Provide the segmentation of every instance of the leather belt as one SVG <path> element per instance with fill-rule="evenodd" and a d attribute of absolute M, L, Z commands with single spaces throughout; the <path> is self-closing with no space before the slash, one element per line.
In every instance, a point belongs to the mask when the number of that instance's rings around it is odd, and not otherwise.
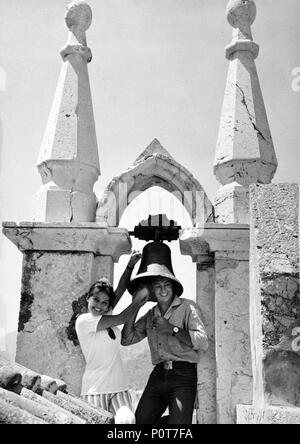
<path fill-rule="evenodd" d="M 181 369 L 196 368 L 196 363 L 192 363 L 183 361 L 164 361 L 164 362 L 157 364 L 155 367 L 159 369 L 169 370 L 176 369 Z"/>

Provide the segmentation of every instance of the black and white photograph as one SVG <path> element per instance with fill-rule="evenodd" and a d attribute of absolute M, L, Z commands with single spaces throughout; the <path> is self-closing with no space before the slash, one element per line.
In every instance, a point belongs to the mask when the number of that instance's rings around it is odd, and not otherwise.
<path fill-rule="evenodd" d="M 99 424 L 100 437 L 107 439 L 146 440 L 200 439 L 201 425 L 300 424 L 300 289 L 299 270 L 300 102 L 300 1 L 294 0 L 0 0 L 0 424 Z"/>

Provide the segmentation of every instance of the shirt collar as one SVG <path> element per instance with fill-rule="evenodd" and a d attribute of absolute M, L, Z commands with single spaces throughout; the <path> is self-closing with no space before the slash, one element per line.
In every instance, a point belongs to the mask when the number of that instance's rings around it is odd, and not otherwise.
<path fill-rule="evenodd" d="M 172 302 L 164 316 L 165 317 L 169 314 L 172 309 L 176 307 L 181 305 L 182 304 L 182 300 L 177 296 L 175 296 Z M 155 312 L 159 312 L 159 309 L 158 304 L 153 308 L 155 308 Z"/>
<path fill-rule="evenodd" d="M 169 310 L 174 307 L 181 305 L 182 301 L 178 296 L 175 296 L 173 300 L 171 305 L 170 306 L 168 310 Z"/>

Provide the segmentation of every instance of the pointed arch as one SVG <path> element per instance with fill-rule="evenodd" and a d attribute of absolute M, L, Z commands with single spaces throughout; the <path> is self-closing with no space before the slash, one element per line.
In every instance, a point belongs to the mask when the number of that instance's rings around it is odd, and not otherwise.
<path fill-rule="evenodd" d="M 194 226 L 208 222 L 213 222 L 213 207 L 204 190 L 200 184 L 189 171 L 177 162 L 161 145 L 158 140 L 155 139 L 136 160 L 132 166 L 111 181 L 104 192 L 98 206 L 96 220 L 100 223 L 104 222 L 111 226 L 118 226 L 124 212 L 127 207 L 139 194 L 152 187 L 158 186 L 173 194 L 179 199 L 189 213 Z"/>

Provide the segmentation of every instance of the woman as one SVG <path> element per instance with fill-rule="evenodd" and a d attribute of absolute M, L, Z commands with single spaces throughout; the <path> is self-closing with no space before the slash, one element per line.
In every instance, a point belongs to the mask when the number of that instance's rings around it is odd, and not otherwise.
<path fill-rule="evenodd" d="M 135 264 L 141 257 L 141 253 L 134 253 L 131 258 L 115 293 L 112 287 L 106 279 L 102 279 L 92 285 L 87 295 L 88 307 L 88 313 L 83 314 L 77 318 L 75 327 L 81 348 L 86 361 L 86 368 L 83 376 L 81 397 L 90 403 L 116 415 L 121 407 L 122 417 L 114 421 L 117 423 L 124 422 L 124 416 L 128 416 L 125 422 L 134 423 L 134 415 L 132 411 L 131 397 L 128 390 L 127 379 L 123 367 L 120 352 L 121 333 L 117 326 L 126 323 L 136 310 L 147 302 L 149 293 L 145 288 L 138 290 L 131 305 L 117 315 L 113 315 L 112 311 L 122 296 L 125 290 Z"/>

